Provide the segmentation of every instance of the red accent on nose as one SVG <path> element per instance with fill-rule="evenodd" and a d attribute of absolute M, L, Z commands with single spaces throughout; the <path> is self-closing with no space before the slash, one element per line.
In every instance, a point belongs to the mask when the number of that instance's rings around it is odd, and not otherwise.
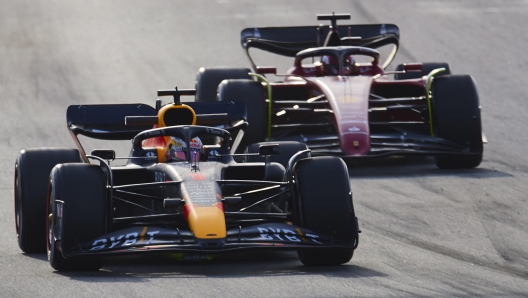
<path fill-rule="evenodd" d="M 188 218 L 188 217 L 191 212 L 197 205 L 195 204 L 185 204 L 183 207 L 184 218 L 187 222 Z"/>
<path fill-rule="evenodd" d="M 192 174 L 187 174 L 192 180 L 197 181 L 202 181 L 206 180 L 206 176 L 202 173 L 190 173 Z"/>
<path fill-rule="evenodd" d="M 215 203 L 212 205 L 218 208 L 223 212 L 224 212 L 224 208 L 223 203 L 219 202 Z"/>

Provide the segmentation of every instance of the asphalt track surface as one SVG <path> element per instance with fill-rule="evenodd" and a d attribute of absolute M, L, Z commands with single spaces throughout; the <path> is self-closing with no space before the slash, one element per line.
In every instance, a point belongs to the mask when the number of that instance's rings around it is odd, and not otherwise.
<path fill-rule="evenodd" d="M 204 0 L 188 1 L 59 1 L 1 0 L 0 8 L 0 204 L 0 297 L 223 297 L 468 296 L 528 296 L 528 186 L 527 77 L 528 67 L 526 24 L 528 18 L 528 1 L 439 0 L 435 1 L 402 0 L 398 1 L 264 1 Z M 393 158 L 376 162 L 349 164 L 356 211 L 362 230 L 359 247 L 350 263 L 339 267 L 305 268 L 293 253 L 242 254 L 222 257 L 210 262 L 182 263 L 166 257 L 108 259 L 101 271 L 93 273 L 54 273 L 44 255 L 25 255 L 16 244 L 13 211 L 13 171 L 15 159 L 21 149 L 42 146 L 74 147 L 64 122 L 67 105 L 86 103 L 154 103 L 157 88 L 193 87 L 196 70 L 202 66 L 249 66 L 239 44 L 239 33 L 244 27 L 317 24 L 315 13 L 350 12 L 354 23 L 396 23 L 401 29 L 401 48 L 395 62 L 444 61 L 450 63 L 453 73 L 471 74 L 477 82 L 481 100 L 483 127 L 488 140 L 482 165 L 474 170 L 440 171 L 429 158 Z M 116 143 L 91 144 L 87 146 L 116 147 L 125 152 L 128 144 Z"/>

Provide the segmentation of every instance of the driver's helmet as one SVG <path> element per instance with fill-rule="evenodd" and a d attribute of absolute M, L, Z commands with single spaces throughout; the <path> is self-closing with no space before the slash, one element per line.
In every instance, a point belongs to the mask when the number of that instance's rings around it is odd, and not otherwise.
<path fill-rule="evenodd" d="M 335 75 L 339 74 L 339 63 L 336 57 L 335 57 L 331 55 L 324 55 L 321 57 L 321 61 L 323 65 L 325 73 L 327 74 L 331 74 Z"/>
<path fill-rule="evenodd" d="M 171 136 L 170 141 L 166 148 L 165 157 L 166 162 L 177 161 L 186 161 L 187 144 L 181 139 L 173 136 Z M 198 137 L 194 137 L 191 141 L 190 147 L 191 161 L 199 161 L 201 156 L 202 142 Z"/>

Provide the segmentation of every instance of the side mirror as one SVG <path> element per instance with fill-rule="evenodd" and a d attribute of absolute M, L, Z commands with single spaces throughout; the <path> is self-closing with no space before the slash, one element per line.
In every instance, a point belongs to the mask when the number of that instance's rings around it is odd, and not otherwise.
<path fill-rule="evenodd" d="M 106 149 L 96 149 L 91 152 L 91 155 L 96 156 L 102 159 L 107 160 L 114 160 L 115 158 L 115 152 L 114 150 Z"/>
<path fill-rule="evenodd" d="M 201 155 L 201 161 L 215 161 L 219 160 L 219 157 L 216 155 L 220 153 L 221 147 L 220 145 L 203 145 L 202 149 L 203 151 Z"/>
<path fill-rule="evenodd" d="M 259 148 L 259 155 L 266 156 L 268 156 L 276 154 L 280 154 L 280 148 L 279 144 L 267 144 L 263 145 L 260 145 Z"/>
<path fill-rule="evenodd" d="M 256 73 L 259 74 L 276 74 L 277 70 L 276 67 L 267 67 L 257 66 Z"/>
<path fill-rule="evenodd" d="M 403 70 L 406 72 L 421 72 L 422 70 L 422 63 L 405 63 L 403 66 Z"/>
<path fill-rule="evenodd" d="M 182 199 L 180 198 L 167 198 L 163 200 L 163 207 L 166 208 L 176 208 L 182 205 Z"/>

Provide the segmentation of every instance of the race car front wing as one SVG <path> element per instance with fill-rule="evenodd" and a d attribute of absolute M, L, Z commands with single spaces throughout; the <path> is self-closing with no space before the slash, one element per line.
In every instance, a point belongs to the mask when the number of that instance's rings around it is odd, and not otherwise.
<path fill-rule="evenodd" d="M 133 227 L 120 230 L 105 235 L 86 243 L 78 243 L 77 246 L 63 251 L 63 255 L 67 258 L 114 255 L 119 254 L 139 254 L 147 252 L 155 253 L 168 252 L 182 252 L 204 254 L 216 254 L 241 250 L 247 250 L 280 249 L 289 250 L 308 249 L 312 250 L 321 249 L 354 250 L 358 244 L 358 233 L 349 244 L 332 237 L 322 235 L 301 227 L 283 223 L 267 223 L 246 227 L 240 227 L 228 230 L 226 238 L 214 239 L 198 239 L 188 230 L 172 229 L 150 226 L 146 227 Z"/>

